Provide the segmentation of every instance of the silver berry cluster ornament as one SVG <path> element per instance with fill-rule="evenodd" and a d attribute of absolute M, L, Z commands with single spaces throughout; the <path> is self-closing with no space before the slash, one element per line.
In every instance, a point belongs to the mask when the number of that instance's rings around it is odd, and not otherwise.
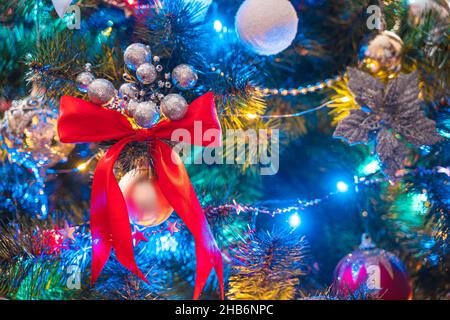
<path fill-rule="evenodd" d="M 88 86 L 89 86 L 91 82 L 95 80 L 95 76 L 91 73 L 91 64 L 87 63 L 85 67 L 85 71 L 79 74 L 76 78 L 77 87 L 80 91 L 84 93 L 88 92 Z"/>
<path fill-rule="evenodd" d="M 135 100 L 130 100 L 126 105 L 125 110 L 128 115 L 132 117 L 134 117 L 134 116 L 139 104 L 140 103 Z"/>
<path fill-rule="evenodd" d="M 83 72 L 79 74 L 76 79 L 78 89 L 82 92 L 85 93 L 88 91 L 88 87 L 93 80 L 94 82 L 95 77 L 89 72 Z"/>
<path fill-rule="evenodd" d="M 88 96 L 91 101 L 96 104 L 102 105 L 106 105 L 110 103 L 114 99 L 115 95 L 115 89 L 113 84 L 109 80 L 103 79 L 95 79 L 89 84 L 88 89 Z"/>
<path fill-rule="evenodd" d="M 186 100 L 182 96 L 178 94 L 169 94 L 162 100 L 161 105 L 161 110 L 164 115 L 171 120 L 175 121 L 183 119 L 187 112 L 188 104 Z"/>
<path fill-rule="evenodd" d="M 154 102 L 150 101 L 145 101 L 137 104 L 134 111 L 133 116 L 137 124 L 145 128 L 148 128 L 153 126 L 158 122 L 160 117 L 159 112 L 159 108 Z"/>
<path fill-rule="evenodd" d="M 124 53 L 124 59 L 127 69 L 123 76 L 124 83 L 116 90 L 114 86 L 108 79 L 95 79 L 91 72 L 91 64 L 86 65 L 85 71 L 79 74 L 76 80 L 78 88 L 81 92 L 87 92 L 90 102 L 116 110 L 134 119 L 135 123 L 144 128 L 149 128 L 155 125 L 160 119 L 161 113 L 167 118 L 173 121 L 181 120 L 186 115 L 188 108 L 188 103 L 179 93 L 173 93 L 174 89 L 187 90 L 194 88 L 198 80 L 198 75 L 192 66 L 185 64 L 178 65 L 172 72 L 164 68 L 160 57 L 152 56 L 150 47 L 140 43 L 134 43 L 127 47 Z M 135 72 L 135 76 L 129 73 L 129 71 Z"/>
<path fill-rule="evenodd" d="M 150 47 L 143 45 L 145 44 L 135 43 L 127 47 L 124 54 L 124 61 L 128 68 L 134 71 L 136 71 L 138 67 L 147 62 L 151 61 L 151 52 Z"/>
<path fill-rule="evenodd" d="M 174 84 L 178 89 L 183 90 L 188 90 L 194 88 L 198 80 L 198 76 L 193 67 L 189 65 L 185 64 L 182 64 L 178 66 L 172 71 L 172 80 Z"/>
<path fill-rule="evenodd" d="M 140 65 L 136 71 L 136 75 L 138 80 L 142 83 L 147 85 L 153 83 L 156 79 L 158 75 L 157 68 L 156 70 L 155 66 L 150 63 L 145 63 L 141 65 Z"/>
<path fill-rule="evenodd" d="M 118 94 L 120 98 L 125 99 L 135 100 L 137 99 L 139 94 L 139 90 L 136 85 L 135 85 L 131 83 L 125 83 L 124 85 L 123 83 L 119 89 Z"/>

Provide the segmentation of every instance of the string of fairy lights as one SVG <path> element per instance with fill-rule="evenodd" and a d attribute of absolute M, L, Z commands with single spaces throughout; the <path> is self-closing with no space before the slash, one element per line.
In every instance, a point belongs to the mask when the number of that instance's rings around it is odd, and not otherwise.
<path fill-rule="evenodd" d="M 294 230 L 301 226 L 302 222 L 301 212 L 309 208 L 317 206 L 341 194 L 344 194 L 352 190 L 357 193 L 360 192 L 362 187 L 367 187 L 391 182 L 387 177 L 379 175 L 375 172 L 369 176 L 354 176 L 353 182 L 345 181 L 338 181 L 336 184 L 336 189 L 322 197 L 306 200 L 297 199 L 277 200 L 268 200 L 256 203 L 252 205 L 240 204 L 234 200 L 230 203 L 217 206 L 208 206 L 204 210 L 207 217 L 222 217 L 232 215 L 248 214 L 255 217 L 259 215 L 266 215 L 273 218 L 277 216 L 288 216 L 287 221 L 290 227 Z M 137 241 L 143 241 L 142 235 L 156 235 L 168 232 L 173 235 L 183 229 L 183 224 L 179 225 L 177 221 L 169 221 L 167 226 L 163 225 L 156 227 L 144 227 L 132 223 L 134 231 L 133 238 Z M 439 166 L 431 169 L 422 168 L 408 169 L 403 170 L 398 173 L 398 177 L 440 174 L 445 174 L 450 177 L 450 167 L 441 167 Z M 416 195 L 418 201 L 425 203 L 428 201 L 428 195 L 425 189 L 421 193 Z M 367 217 L 368 212 L 364 210 L 360 213 L 363 217 Z M 372 171 L 373 163 L 368 163 L 370 171 Z M 83 226 L 77 226 L 72 228 L 79 229 Z M 289 204 L 285 206 L 280 206 L 283 204 Z"/>
<path fill-rule="evenodd" d="M 300 213 L 310 207 L 318 206 L 324 202 L 330 200 L 337 195 L 349 192 L 352 187 L 355 193 L 360 192 L 362 187 L 366 187 L 388 182 L 393 183 L 387 177 L 374 174 L 377 170 L 369 177 L 365 176 L 354 176 L 353 182 L 343 181 L 338 181 L 336 185 L 336 190 L 329 193 L 323 197 L 307 200 L 301 200 L 297 199 L 291 200 L 269 200 L 257 203 L 254 205 L 244 205 L 240 204 L 235 201 L 229 204 L 224 204 L 219 206 L 206 208 L 205 212 L 207 216 L 222 215 L 228 215 L 234 211 L 237 215 L 243 213 L 250 214 L 255 216 L 262 214 L 274 217 L 282 215 L 289 215 L 288 222 L 291 228 L 295 229 L 299 227 L 302 221 Z M 450 168 L 440 166 L 430 169 L 423 168 L 407 169 L 398 172 L 398 177 L 440 174 L 445 174 L 450 177 Z M 427 191 L 423 189 L 422 193 L 417 195 L 417 200 L 426 203 L 428 200 Z M 371 168 L 362 171 L 373 171 L 373 162 L 366 165 Z M 281 207 L 278 206 L 283 203 L 291 203 L 287 206 Z M 367 210 L 360 213 L 367 218 Z"/>
<path fill-rule="evenodd" d="M 360 192 L 361 188 L 380 184 L 390 182 L 386 176 L 376 175 L 377 171 L 372 161 L 363 172 L 372 172 L 367 176 L 354 176 L 353 182 L 345 181 L 341 181 L 337 182 L 335 190 L 320 198 L 305 200 L 296 199 L 292 200 L 270 200 L 262 201 L 253 205 L 249 205 L 241 204 L 235 201 L 231 203 L 217 206 L 209 206 L 204 209 L 207 218 L 224 217 L 234 214 L 238 215 L 243 214 L 250 215 L 254 218 L 261 214 L 269 216 L 273 218 L 277 216 L 287 216 L 287 222 L 293 232 L 302 225 L 302 217 L 301 213 L 306 209 L 317 206 L 327 201 L 340 194 L 344 194 L 353 190 L 357 193 Z M 136 246 L 141 242 L 148 242 L 150 236 L 161 235 L 161 243 L 170 243 L 169 238 L 164 234 L 170 234 L 171 238 L 186 227 L 182 224 L 178 224 L 178 220 L 171 219 L 162 225 L 151 227 L 147 227 L 136 224 L 131 221 L 133 230 L 132 235 L 133 242 Z M 90 241 L 90 232 L 87 224 L 71 226 L 65 221 L 64 229 L 53 229 L 52 234 L 62 242 L 66 239 L 82 239 L 86 241 L 81 250 L 86 253 L 91 248 Z M 430 169 L 423 168 L 407 169 L 403 170 L 398 173 L 399 178 L 410 175 L 418 176 L 421 175 L 444 174 L 450 177 L 450 167 L 437 167 Z M 422 193 L 415 194 L 416 201 L 425 204 L 429 201 L 427 191 L 422 189 Z M 364 209 L 360 215 L 366 219 L 369 213 Z M 255 232 L 255 228 L 249 227 L 249 233 Z M 288 204 L 285 207 L 281 204 Z"/>
<path fill-rule="evenodd" d="M 259 92 L 265 95 L 271 95 L 290 96 L 307 95 L 305 94 L 315 93 L 331 87 L 337 82 L 342 81 L 344 77 L 342 75 L 338 75 L 334 77 L 321 81 L 314 84 L 310 84 L 302 86 L 295 88 L 286 89 L 282 88 L 268 88 L 256 87 L 255 89 Z"/>

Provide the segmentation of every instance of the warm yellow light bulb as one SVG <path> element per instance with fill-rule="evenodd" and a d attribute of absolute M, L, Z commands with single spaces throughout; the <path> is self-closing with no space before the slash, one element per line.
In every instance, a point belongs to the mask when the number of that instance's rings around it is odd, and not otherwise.
<path fill-rule="evenodd" d="M 106 28 L 106 29 L 102 31 L 102 33 L 105 37 L 109 37 L 111 34 L 113 30 L 113 28 L 111 27 L 110 27 Z"/>
<path fill-rule="evenodd" d="M 343 97 L 340 99 L 341 102 L 346 103 L 351 101 L 351 98 L 347 96 Z"/>
<path fill-rule="evenodd" d="M 81 164 L 77 166 L 77 170 L 79 171 L 83 171 L 86 170 L 87 166 L 87 163 L 81 163 Z"/>

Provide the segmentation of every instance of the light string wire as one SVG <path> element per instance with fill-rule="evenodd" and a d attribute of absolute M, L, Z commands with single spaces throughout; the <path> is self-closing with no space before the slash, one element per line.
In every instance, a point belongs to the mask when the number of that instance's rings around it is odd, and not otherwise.
<path fill-rule="evenodd" d="M 78 165 L 74 168 L 66 169 L 48 169 L 45 171 L 49 174 L 65 174 L 81 172 L 87 169 L 91 162 L 95 160 L 101 153 L 101 152 L 102 151 L 98 152 L 92 156 L 87 160 Z"/>
<path fill-rule="evenodd" d="M 266 115 L 246 114 L 238 114 L 234 116 L 241 117 L 245 117 L 251 119 L 261 118 L 262 119 L 270 119 L 274 118 L 278 119 L 285 118 L 302 117 L 308 114 L 319 111 L 327 107 L 332 103 L 335 101 L 329 101 L 327 102 L 322 104 L 316 107 L 296 113 L 291 114 L 273 115 Z"/>

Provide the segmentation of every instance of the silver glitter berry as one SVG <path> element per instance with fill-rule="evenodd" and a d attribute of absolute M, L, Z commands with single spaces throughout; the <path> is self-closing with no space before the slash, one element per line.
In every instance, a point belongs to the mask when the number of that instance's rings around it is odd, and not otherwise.
<path fill-rule="evenodd" d="M 162 72 L 163 70 L 163 66 L 162 65 L 158 65 L 157 64 L 156 69 L 158 72 Z"/>
<path fill-rule="evenodd" d="M 166 82 L 165 85 L 166 88 L 169 89 L 173 86 L 172 85 L 170 82 Z"/>
<path fill-rule="evenodd" d="M 133 116 L 137 124 L 145 128 L 149 128 L 156 124 L 159 120 L 160 117 L 158 107 L 154 102 L 148 101 L 144 101 L 146 102 L 140 102 L 137 106 L 134 112 Z"/>
<path fill-rule="evenodd" d="M 175 86 L 179 89 L 184 90 L 188 90 L 193 88 L 196 84 L 198 80 L 198 76 L 194 69 L 190 65 L 184 64 L 182 64 L 178 66 L 172 71 L 172 80 Z"/>
<path fill-rule="evenodd" d="M 129 101 L 125 108 L 125 110 L 129 116 L 133 117 L 139 104 L 136 100 L 133 100 Z"/>
<path fill-rule="evenodd" d="M 89 85 L 95 78 L 93 74 L 89 72 L 86 71 L 81 73 L 76 77 L 76 81 L 78 90 L 84 93 L 85 93 L 88 91 L 88 87 Z"/>
<path fill-rule="evenodd" d="M 161 88 L 163 88 L 165 85 L 164 81 L 158 81 L 158 86 Z"/>
<path fill-rule="evenodd" d="M 151 57 L 151 50 L 146 46 L 142 44 L 138 43 L 134 43 L 127 47 L 127 48 L 124 54 L 124 61 L 128 68 L 134 71 L 141 65 L 145 63 L 150 61 Z"/>
<path fill-rule="evenodd" d="M 136 99 L 138 96 L 139 91 L 137 87 L 134 84 L 130 83 L 124 83 L 126 84 L 122 84 L 118 92 L 119 97 L 123 99 L 124 98 L 126 97 L 130 99 Z"/>
<path fill-rule="evenodd" d="M 88 96 L 90 101 L 96 104 L 105 105 L 111 102 L 115 95 L 115 89 L 113 84 L 109 81 L 105 79 L 96 79 L 91 82 L 88 88 Z"/>
<path fill-rule="evenodd" d="M 157 77 L 157 73 L 155 68 L 152 64 L 148 63 L 145 63 L 138 67 L 136 71 L 136 75 L 138 80 L 142 83 L 145 84 L 149 84 L 153 83 L 156 79 Z"/>
<path fill-rule="evenodd" d="M 187 111 L 188 107 L 188 103 L 181 95 L 175 94 L 169 94 L 162 100 L 161 105 L 161 110 L 164 115 L 168 118 L 173 121 L 181 120 L 185 115 Z"/>

